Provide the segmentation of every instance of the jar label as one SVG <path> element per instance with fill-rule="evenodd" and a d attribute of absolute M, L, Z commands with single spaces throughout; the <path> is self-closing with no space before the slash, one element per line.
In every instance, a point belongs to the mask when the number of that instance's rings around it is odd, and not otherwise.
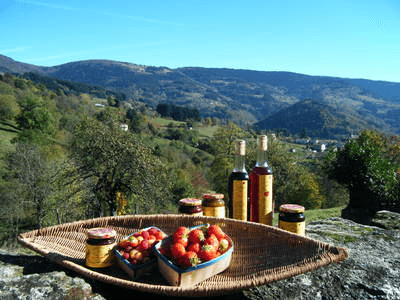
<path fill-rule="evenodd" d="M 205 216 L 219 217 L 224 218 L 225 216 L 225 207 L 209 207 L 203 206 L 203 212 Z"/>
<path fill-rule="evenodd" d="M 233 211 L 232 216 L 234 219 L 243 220 L 247 221 L 247 209 L 248 187 L 248 181 L 246 180 L 236 180 L 234 181 L 233 182 L 233 206 L 232 204 Z"/>
<path fill-rule="evenodd" d="M 272 226 L 273 214 L 273 195 L 272 191 L 273 185 L 273 175 L 258 175 L 259 181 L 258 197 L 259 201 L 259 222 L 263 224 L 270 225 Z"/>
<path fill-rule="evenodd" d="M 115 243 L 108 245 L 94 245 L 86 244 L 86 265 L 90 267 L 97 268 L 102 268 L 107 267 L 112 265 L 113 257 L 113 252 L 112 252 L 115 245 Z"/>
<path fill-rule="evenodd" d="M 305 234 L 305 222 L 288 222 L 279 220 L 279 228 L 291 232 L 304 236 Z"/>

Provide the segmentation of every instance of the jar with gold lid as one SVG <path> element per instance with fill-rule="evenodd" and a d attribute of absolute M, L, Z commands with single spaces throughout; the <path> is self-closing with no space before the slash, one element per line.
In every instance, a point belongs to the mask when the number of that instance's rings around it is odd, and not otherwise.
<path fill-rule="evenodd" d="M 196 216 L 203 216 L 203 212 L 202 203 L 201 199 L 191 198 L 186 198 L 179 200 L 179 210 L 178 208 L 179 213 L 184 214 Z"/>
<path fill-rule="evenodd" d="M 300 205 L 290 204 L 282 204 L 279 209 L 279 223 L 278 227 L 285 230 L 304 236 L 305 232 L 305 218 L 304 211 L 305 211 L 304 207 Z"/>
<path fill-rule="evenodd" d="M 218 217 L 224 218 L 225 216 L 225 206 L 224 195 L 220 193 L 207 193 L 203 195 L 202 203 L 203 211 L 203 212 L 205 216 Z"/>
<path fill-rule="evenodd" d="M 116 238 L 115 240 L 116 232 L 111 228 L 92 228 L 87 231 L 86 250 L 86 257 L 85 262 L 88 267 L 97 268 L 103 268 L 111 266 L 113 263 L 113 249 L 116 244 Z"/>

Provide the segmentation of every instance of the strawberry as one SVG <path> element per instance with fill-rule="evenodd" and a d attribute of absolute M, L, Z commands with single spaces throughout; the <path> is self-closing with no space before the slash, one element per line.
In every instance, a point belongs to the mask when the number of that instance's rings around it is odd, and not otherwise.
<path fill-rule="evenodd" d="M 173 244 L 171 248 L 171 255 L 173 259 L 178 259 L 185 254 L 186 250 L 184 246 L 180 243 L 176 243 L 178 244 Z"/>
<path fill-rule="evenodd" d="M 205 239 L 205 237 L 203 231 L 200 229 L 194 229 L 189 233 L 188 237 L 189 243 L 200 243 L 204 241 Z"/>
<path fill-rule="evenodd" d="M 187 246 L 186 250 L 188 251 L 192 251 L 198 253 L 200 251 L 201 247 L 200 243 L 191 243 Z"/>
<path fill-rule="evenodd" d="M 156 236 L 156 233 L 159 232 L 156 228 L 153 227 L 147 230 L 149 233 L 149 235 L 152 235 Z"/>
<path fill-rule="evenodd" d="M 188 244 L 188 238 L 189 230 L 187 227 L 181 226 L 175 232 L 173 236 L 173 243 L 181 243 L 186 247 Z"/>
<path fill-rule="evenodd" d="M 181 226 L 177 228 L 174 234 L 175 236 L 175 234 L 182 235 L 187 235 L 189 234 L 189 230 L 188 228 L 184 226 Z"/>
<path fill-rule="evenodd" d="M 178 262 L 180 267 L 185 268 L 192 267 L 190 266 L 195 266 L 199 263 L 199 259 L 196 253 L 192 251 L 188 251 L 180 257 Z"/>
<path fill-rule="evenodd" d="M 188 238 L 186 237 L 177 237 L 173 239 L 173 243 L 176 244 L 181 244 L 186 248 L 188 245 Z"/>
<path fill-rule="evenodd" d="M 204 245 L 209 245 L 215 249 L 215 251 L 218 250 L 219 244 L 219 242 L 217 238 L 214 234 L 211 234 L 209 237 L 208 236 L 204 242 Z"/>
<path fill-rule="evenodd" d="M 205 244 L 200 250 L 198 253 L 198 257 L 203 261 L 208 261 L 218 257 L 217 251 L 216 250 L 213 246 Z"/>
<path fill-rule="evenodd" d="M 223 239 L 226 235 L 225 234 L 222 230 L 219 225 L 214 224 L 209 226 L 207 232 L 208 235 L 214 234 L 217 238 L 219 240 Z"/>
<path fill-rule="evenodd" d="M 157 240 L 157 241 L 165 239 L 167 236 L 166 234 L 161 231 L 157 231 L 155 234 L 155 236 Z"/>
<path fill-rule="evenodd" d="M 142 252 L 147 250 L 151 248 L 151 246 L 148 241 L 149 240 L 143 240 L 137 247 L 136 249 Z"/>
<path fill-rule="evenodd" d="M 149 236 L 150 235 L 148 231 L 142 231 L 140 235 L 145 239 L 143 240 L 147 240 Z"/>

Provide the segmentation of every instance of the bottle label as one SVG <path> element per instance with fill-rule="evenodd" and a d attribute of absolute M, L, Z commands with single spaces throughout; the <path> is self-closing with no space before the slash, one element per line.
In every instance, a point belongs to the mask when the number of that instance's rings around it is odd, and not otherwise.
<path fill-rule="evenodd" d="M 219 217 L 224 218 L 225 216 L 225 207 L 208 207 L 204 206 L 203 209 L 204 215 L 206 216 Z"/>
<path fill-rule="evenodd" d="M 233 203 L 232 207 L 233 209 L 233 213 L 232 215 L 234 219 L 243 220 L 247 221 L 247 209 L 248 187 L 248 181 L 246 180 L 237 180 L 233 181 Z"/>
<path fill-rule="evenodd" d="M 305 234 L 305 223 L 304 221 L 300 222 L 289 222 L 279 220 L 279 228 L 291 232 L 304 236 Z"/>
<path fill-rule="evenodd" d="M 273 175 L 261 175 L 258 177 L 259 181 L 259 188 L 258 192 L 259 206 L 259 222 L 263 224 L 270 225 L 272 226 L 273 214 Z"/>

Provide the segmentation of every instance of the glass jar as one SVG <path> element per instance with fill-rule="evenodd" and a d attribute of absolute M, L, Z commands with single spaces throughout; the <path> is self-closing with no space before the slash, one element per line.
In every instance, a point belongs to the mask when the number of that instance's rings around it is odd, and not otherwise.
<path fill-rule="evenodd" d="M 299 205 L 291 204 L 285 204 L 280 206 L 279 211 L 279 223 L 278 227 L 285 230 L 304 236 L 305 234 L 305 222 L 304 207 Z"/>
<path fill-rule="evenodd" d="M 225 216 L 225 206 L 224 195 L 219 193 L 207 193 L 203 195 L 202 205 L 203 209 L 203 212 L 205 216 L 218 217 L 224 218 Z"/>
<path fill-rule="evenodd" d="M 200 199 L 190 198 L 184 198 L 179 201 L 179 213 L 184 214 L 198 216 L 203 216 L 203 210 L 202 205 L 201 207 L 202 201 Z"/>
<path fill-rule="evenodd" d="M 92 228 L 87 231 L 86 250 L 86 257 L 85 262 L 88 267 L 97 268 L 103 268 L 111 266 L 113 263 L 113 249 L 116 243 L 115 237 L 116 233 L 114 229 L 108 228 Z"/>

